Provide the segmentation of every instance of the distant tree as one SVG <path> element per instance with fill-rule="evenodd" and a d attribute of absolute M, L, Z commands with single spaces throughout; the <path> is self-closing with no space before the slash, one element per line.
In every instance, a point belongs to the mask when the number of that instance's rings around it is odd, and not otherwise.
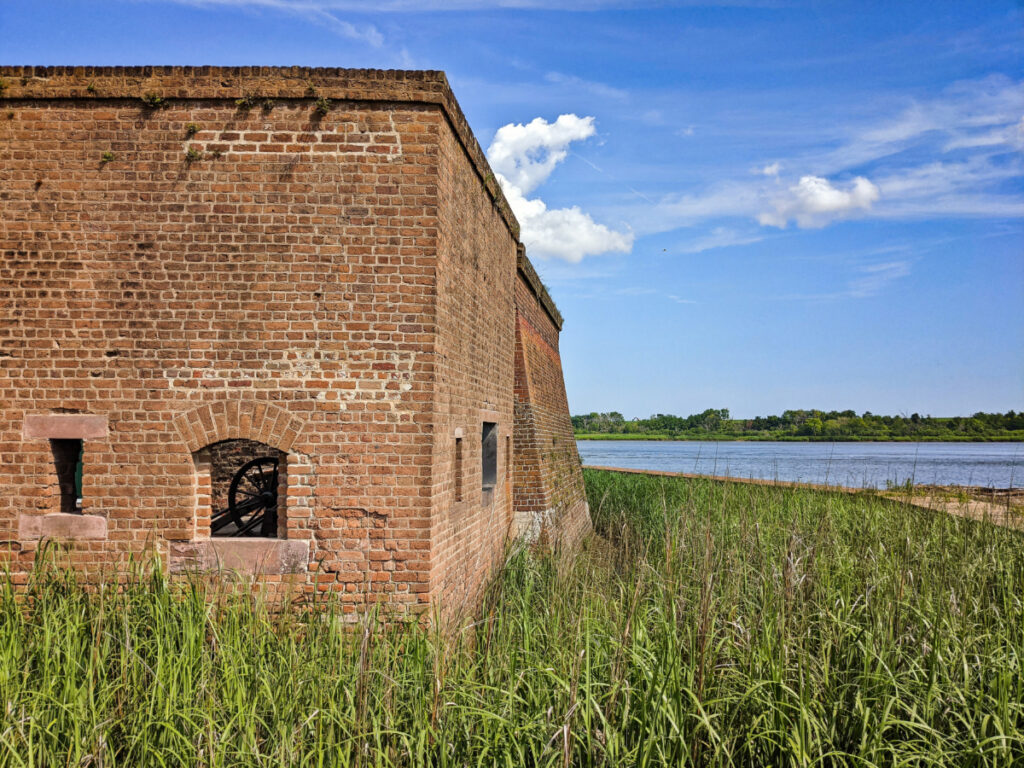
<path fill-rule="evenodd" d="M 793 436 L 830 438 L 857 437 L 887 438 L 908 437 L 922 438 L 1006 436 L 1006 432 L 1024 431 L 1024 413 L 1011 410 L 1004 414 L 979 412 L 968 418 L 923 416 L 916 412 L 908 416 L 876 415 L 867 410 L 860 417 L 853 411 L 825 411 L 814 409 L 787 410 L 780 416 L 772 415 L 743 420 L 732 419 L 728 408 L 709 408 L 700 413 L 684 417 L 660 413 L 645 418 L 633 418 L 627 421 L 619 411 L 571 415 L 572 428 L 577 432 L 604 434 L 656 434 L 680 437 L 698 437 L 715 434 L 737 436 L 763 436 L 783 438 Z"/>
<path fill-rule="evenodd" d="M 800 431 L 801 434 L 809 436 L 816 436 L 822 434 L 823 428 L 823 424 L 820 418 L 814 417 L 805 420 L 802 425 Z"/>

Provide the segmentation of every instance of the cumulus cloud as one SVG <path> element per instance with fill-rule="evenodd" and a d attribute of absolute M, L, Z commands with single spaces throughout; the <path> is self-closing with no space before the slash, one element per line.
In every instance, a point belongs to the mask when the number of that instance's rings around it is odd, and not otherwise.
<path fill-rule="evenodd" d="M 530 255 L 557 258 L 574 263 L 581 261 L 585 256 L 609 252 L 628 252 L 632 249 L 633 236 L 632 232 L 619 232 L 595 221 L 578 207 L 550 209 L 540 197 L 530 198 L 526 196 L 549 178 L 555 167 L 567 157 L 569 145 L 573 142 L 587 139 L 595 133 L 594 118 L 565 113 L 551 123 L 539 117 L 526 124 L 508 124 L 498 130 L 487 152 L 488 158 L 506 197 L 521 226 L 521 237 Z"/>
<path fill-rule="evenodd" d="M 578 207 L 549 209 L 542 199 L 527 199 L 518 188 L 510 184 L 499 175 L 507 199 L 521 225 L 521 236 L 529 254 L 558 258 L 574 263 L 581 261 L 586 256 L 609 252 L 628 252 L 632 248 L 633 234 L 617 232 L 595 221 Z"/>
<path fill-rule="evenodd" d="M 821 227 L 836 219 L 846 218 L 869 210 L 879 198 L 879 188 L 866 178 L 857 176 L 848 189 L 841 189 L 822 177 L 808 175 L 800 178 L 798 183 L 776 197 L 772 202 L 773 210 L 760 213 L 757 220 L 763 225 L 785 228 L 790 220 L 794 220 L 802 228 L 812 228 Z"/>
<path fill-rule="evenodd" d="M 587 139 L 596 133 L 593 117 L 579 117 L 574 114 L 562 114 L 552 124 L 539 117 L 527 124 L 509 124 L 499 128 L 487 152 L 488 158 L 494 170 L 525 194 L 530 192 L 549 177 L 554 168 L 566 158 L 571 142 Z"/>

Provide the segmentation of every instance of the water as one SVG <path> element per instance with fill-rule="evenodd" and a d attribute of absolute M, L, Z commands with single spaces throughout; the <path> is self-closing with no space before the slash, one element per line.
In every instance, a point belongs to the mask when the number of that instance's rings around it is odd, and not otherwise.
<path fill-rule="evenodd" d="M 1024 443 L 865 443 L 594 441 L 578 441 L 579 453 L 584 465 L 599 465 L 775 480 L 823 483 L 860 488 L 884 488 L 912 479 L 916 484 L 965 485 L 1001 488 L 1024 486 Z"/>

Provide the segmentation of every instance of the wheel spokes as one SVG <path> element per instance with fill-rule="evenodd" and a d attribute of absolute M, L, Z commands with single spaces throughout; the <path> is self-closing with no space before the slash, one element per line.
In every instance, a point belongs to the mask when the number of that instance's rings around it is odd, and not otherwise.
<path fill-rule="evenodd" d="M 248 462 L 239 469 L 232 480 L 228 495 L 228 508 L 215 515 L 211 523 L 211 532 L 216 532 L 227 526 L 229 521 L 234 522 L 236 530 L 220 535 L 243 536 L 276 536 L 278 469 L 278 459 L 273 457 L 261 457 Z"/>

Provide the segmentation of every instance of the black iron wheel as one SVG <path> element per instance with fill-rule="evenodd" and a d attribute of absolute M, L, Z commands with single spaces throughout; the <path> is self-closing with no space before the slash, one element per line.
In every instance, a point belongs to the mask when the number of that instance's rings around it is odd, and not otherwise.
<path fill-rule="evenodd" d="M 276 537 L 277 530 L 278 459 L 274 457 L 262 457 L 250 461 L 243 465 L 235 475 L 229 487 L 228 500 L 228 512 L 237 529 L 231 536 L 253 536 Z"/>

